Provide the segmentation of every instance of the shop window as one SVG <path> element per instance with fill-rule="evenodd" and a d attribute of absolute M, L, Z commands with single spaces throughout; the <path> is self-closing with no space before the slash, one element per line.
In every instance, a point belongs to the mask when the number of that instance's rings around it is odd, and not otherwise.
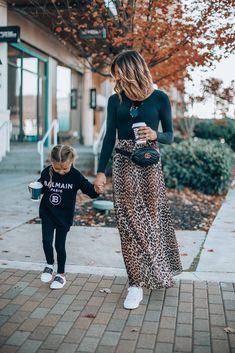
<path fill-rule="evenodd" d="M 10 111 L 10 117 L 12 124 L 12 133 L 11 140 L 20 141 L 36 141 L 41 138 L 45 131 L 45 114 L 46 90 L 45 63 L 36 58 L 33 51 L 31 55 L 24 52 L 9 45 L 8 50 L 8 107 Z"/>

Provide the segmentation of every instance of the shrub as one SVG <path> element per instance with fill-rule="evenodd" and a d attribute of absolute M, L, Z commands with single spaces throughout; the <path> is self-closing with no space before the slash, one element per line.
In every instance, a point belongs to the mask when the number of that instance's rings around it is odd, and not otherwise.
<path fill-rule="evenodd" d="M 197 121 L 197 122 L 194 128 L 194 135 L 200 138 L 207 139 L 219 140 L 224 139 L 227 144 L 235 151 L 235 119 L 225 118 L 223 119 L 209 119 Z"/>
<path fill-rule="evenodd" d="M 179 133 L 181 132 L 175 131 L 174 134 L 174 143 L 179 143 L 185 140 L 184 136 L 181 134 Z"/>
<path fill-rule="evenodd" d="M 178 144 L 173 143 L 171 146 L 164 146 L 161 148 L 162 160 L 166 186 L 180 189 L 184 187 L 188 187 L 197 190 L 206 194 L 220 194 L 228 188 L 231 179 L 234 160 L 234 152 L 226 145 L 215 141 L 198 139 L 194 140 L 183 141 Z"/>

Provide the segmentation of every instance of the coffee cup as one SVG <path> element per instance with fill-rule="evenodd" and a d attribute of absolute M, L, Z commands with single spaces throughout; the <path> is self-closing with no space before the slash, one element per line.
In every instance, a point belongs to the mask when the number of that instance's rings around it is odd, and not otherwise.
<path fill-rule="evenodd" d="M 36 181 L 35 182 L 31 182 L 29 185 L 29 188 L 31 192 L 31 200 L 36 201 L 40 200 L 41 196 L 41 193 L 43 185 L 40 182 Z"/>
<path fill-rule="evenodd" d="M 141 127 L 145 127 L 146 125 L 146 123 L 142 122 L 138 123 L 134 123 L 132 126 L 133 130 L 134 130 L 135 140 L 136 144 L 145 144 L 147 141 L 145 137 L 140 137 L 138 133 L 138 129 Z"/>

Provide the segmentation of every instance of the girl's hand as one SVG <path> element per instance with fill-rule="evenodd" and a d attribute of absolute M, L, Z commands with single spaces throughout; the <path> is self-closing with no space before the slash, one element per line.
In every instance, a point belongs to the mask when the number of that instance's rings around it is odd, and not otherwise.
<path fill-rule="evenodd" d="M 96 192 L 96 193 L 101 194 L 104 192 L 104 187 L 99 186 L 101 187 L 94 186 L 94 188 Z"/>
<path fill-rule="evenodd" d="M 140 137 L 141 138 L 145 138 L 147 140 L 153 141 L 157 139 L 157 132 L 149 127 L 147 126 L 143 127 L 140 127 L 138 130 L 138 134 Z"/>
<path fill-rule="evenodd" d="M 106 177 L 104 173 L 97 173 L 96 178 L 94 182 L 94 187 L 96 192 L 98 193 L 102 193 L 104 190 L 104 189 L 106 182 Z"/>

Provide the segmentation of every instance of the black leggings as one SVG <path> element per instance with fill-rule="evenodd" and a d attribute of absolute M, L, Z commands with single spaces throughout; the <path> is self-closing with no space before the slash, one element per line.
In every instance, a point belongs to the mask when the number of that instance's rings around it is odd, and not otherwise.
<path fill-rule="evenodd" d="M 66 238 L 68 232 L 70 228 L 70 227 L 57 226 L 45 221 L 42 221 L 42 236 L 43 248 L 47 262 L 47 264 L 53 265 L 54 263 L 53 241 L 54 237 L 54 232 L 56 229 L 55 236 L 55 247 L 57 254 L 57 265 L 58 267 L 57 272 L 60 273 L 64 273 L 65 268 L 66 254 L 65 246 Z"/>

